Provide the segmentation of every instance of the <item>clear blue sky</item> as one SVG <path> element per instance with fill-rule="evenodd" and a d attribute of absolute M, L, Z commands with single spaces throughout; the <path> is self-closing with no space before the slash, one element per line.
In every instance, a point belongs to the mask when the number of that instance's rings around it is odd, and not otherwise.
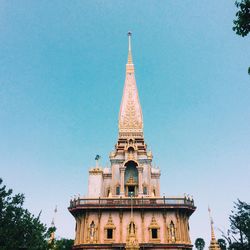
<path fill-rule="evenodd" d="M 127 58 L 127 31 L 131 30 L 133 34 L 132 48 L 138 88 L 144 116 L 145 139 L 154 156 L 154 164 L 162 169 L 162 193 L 171 196 L 187 193 L 193 195 L 198 209 L 190 218 L 191 238 L 201 237 L 208 239 L 210 234 L 207 208 L 209 203 L 212 210 L 216 227 L 226 231 L 228 224 L 228 216 L 235 200 L 239 198 L 249 202 L 250 178 L 250 78 L 246 71 L 250 63 L 250 37 L 242 38 L 232 32 L 232 23 L 236 10 L 233 1 L 156 1 L 2 1 L 0 7 L 0 175 L 8 186 L 13 188 L 15 192 L 23 192 L 26 196 L 25 206 L 37 215 L 42 209 L 42 221 L 50 225 L 54 207 L 58 205 L 56 221 L 59 236 L 74 237 L 74 220 L 67 210 L 71 195 L 86 193 L 88 168 L 94 165 L 94 158 L 97 153 L 101 155 L 103 166 L 109 163 L 108 154 L 113 149 L 117 139 L 117 127 L 118 115 L 125 75 L 125 65 Z M 221 234 L 216 230 L 217 237 Z"/>

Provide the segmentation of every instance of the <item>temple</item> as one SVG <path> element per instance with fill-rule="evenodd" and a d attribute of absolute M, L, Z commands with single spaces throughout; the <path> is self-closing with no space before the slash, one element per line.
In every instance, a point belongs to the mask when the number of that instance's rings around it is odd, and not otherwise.
<path fill-rule="evenodd" d="M 126 72 L 125 81 L 119 116 L 119 127 L 118 140 L 113 151 L 109 154 L 110 162 L 110 166 L 103 168 L 99 165 L 98 157 L 96 157 L 96 165 L 89 170 L 88 189 L 88 196 L 76 198 L 70 201 L 69 211 L 74 216 L 76 223 L 75 240 L 73 249 L 132 249 L 192 249 L 189 233 L 189 218 L 195 210 L 194 202 L 192 198 L 184 196 L 182 197 L 169 197 L 161 196 L 160 185 L 160 169 L 153 167 L 152 163 L 153 157 L 152 152 L 148 150 L 144 139 L 143 128 L 143 117 L 135 77 L 135 70 L 132 57 L 131 40 L 131 34 L 129 31 L 128 36 L 128 58 L 126 66 Z"/>

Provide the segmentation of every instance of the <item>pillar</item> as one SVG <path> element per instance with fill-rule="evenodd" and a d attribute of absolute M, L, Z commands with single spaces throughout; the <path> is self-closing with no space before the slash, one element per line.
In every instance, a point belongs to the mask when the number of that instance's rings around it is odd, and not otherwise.
<path fill-rule="evenodd" d="M 120 166 L 120 184 L 121 182 L 120 189 L 120 195 L 123 196 L 124 196 L 125 192 L 124 194 L 124 182 L 125 168 L 123 165 L 121 168 Z"/>
<path fill-rule="evenodd" d="M 87 243 L 88 241 L 88 212 L 86 212 L 85 219 L 85 227 L 84 238 L 84 242 L 82 243 Z"/>
<path fill-rule="evenodd" d="M 144 227 L 144 211 L 141 211 L 141 228 L 142 232 L 141 230 L 142 236 L 142 243 L 146 242 L 145 241 L 145 237 L 144 232 L 145 232 Z"/>
<path fill-rule="evenodd" d="M 84 237 L 85 231 L 84 233 L 85 220 L 85 216 L 84 214 L 81 218 L 80 234 L 80 240 L 79 244 L 82 244 L 84 241 Z"/>
<path fill-rule="evenodd" d="M 98 234 L 97 241 L 98 242 L 100 243 L 100 226 L 101 216 L 101 212 L 99 212 L 98 215 L 98 227 L 97 231 L 98 229 L 97 236 Z"/>
<path fill-rule="evenodd" d="M 139 184 L 139 195 L 142 195 L 143 194 L 142 179 L 142 175 L 143 167 L 141 166 L 137 168 L 138 170 Z"/>
<path fill-rule="evenodd" d="M 77 246 L 80 242 L 80 231 L 81 227 L 80 229 L 81 225 L 81 221 L 80 218 L 77 217 L 76 222 L 77 226 L 76 227 L 76 242 L 75 242 Z"/>
<path fill-rule="evenodd" d="M 123 239 L 123 212 L 121 211 L 119 212 L 120 226 L 120 243 L 122 243 Z"/>
<path fill-rule="evenodd" d="M 168 235 L 167 229 L 166 218 L 166 212 L 163 213 L 164 225 L 164 232 L 163 230 L 164 236 L 164 243 L 168 243 L 168 239 L 167 235 Z"/>

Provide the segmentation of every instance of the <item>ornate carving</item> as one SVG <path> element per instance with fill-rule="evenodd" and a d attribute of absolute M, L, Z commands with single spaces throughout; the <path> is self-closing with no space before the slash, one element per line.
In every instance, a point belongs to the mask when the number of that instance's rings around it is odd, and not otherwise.
<path fill-rule="evenodd" d="M 127 186 L 133 186 L 137 185 L 137 183 L 134 179 L 133 176 L 130 176 L 130 177 L 126 183 Z"/>
<path fill-rule="evenodd" d="M 127 228 L 127 242 L 125 248 L 125 249 L 134 250 L 139 250 L 140 247 L 139 246 L 137 238 L 137 228 L 134 222 L 133 218 L 131 218 L 131 220 Z"/>
<path fill-rule="evenodd" d="M 88 229 L 87 243 L 97 243 L 97 229 L 98 229 L 94 222 L 95 221 L 92 221 L 89 226 Z"/>
<path fill-rule="evenodd" d="M 156 221 L 155 216 L 154 218 L 154 214 L 151 221 L 151 222 L 148 228 L 149 232 L 149 241 L 151 242 L 155 242 L 159 243 L 160 241 L 159 232 L 160 234 L 160 227 Z"/>
<path fill-rule="evenodd" d="M 169 236 L 170 242 L 175 243 L 176 241 L 176 228 L 173 222 L 172 220 L 168 228 L 169 234 L 170 238 Z"/>
<path fill-rule="evenodd" d="M 119 124 L 119 132 L 142 132 L 143 130 L 143 123 L 142 112 L 139 100 L 137 88 L 134 74 L 127 74 L 126 76 L 124 89 L 122 101 L 120 109 Z"/>
<path fill-rule="evenodd" d="M 102 174 L 103 172 L 102 168 L 96 167 L 94 168 L 93 168 L 89 170 L 89 174 L 92 175 Z"/>
<path fill-rule="evenodd" d="M 115 239 L 114 235 L 116 227 L 115 226 L 113 222 L 111 214 L 109 214 L 108 222 L 107 223 L 104 228 L 104 241 L 107 242 L 111 243 L 115 241 Z"/>

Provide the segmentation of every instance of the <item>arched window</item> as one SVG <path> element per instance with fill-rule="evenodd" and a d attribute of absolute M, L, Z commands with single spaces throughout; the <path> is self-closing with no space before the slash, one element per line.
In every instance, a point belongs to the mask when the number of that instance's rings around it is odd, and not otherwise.
<path fill-rule="evenodd" d="M 120 185 L 117 185 L 116 188 L 116 195 L 120 195 Z"/>
<path fill-rule="evenodd" d="M 134 152 L 134 148 L 133 147 L 129 147 L 128 149 L 128 153 L 131 154 L 135 153 Z"/>
<path fill-rule="evenodd" d="M 127 197 L 128 196 L 137 196 L 138 182 L 138 176 L 137 163 L 133 161 L 128 161 L 125 165 L 126 169 L 125 170 L 125 179 L 124 183 Z"/>
<path fill-rule="evenodd" d="M 110 195 L 110 187 L 108 187 L 107 190 L 107 197 L 111 196 Z"/>

